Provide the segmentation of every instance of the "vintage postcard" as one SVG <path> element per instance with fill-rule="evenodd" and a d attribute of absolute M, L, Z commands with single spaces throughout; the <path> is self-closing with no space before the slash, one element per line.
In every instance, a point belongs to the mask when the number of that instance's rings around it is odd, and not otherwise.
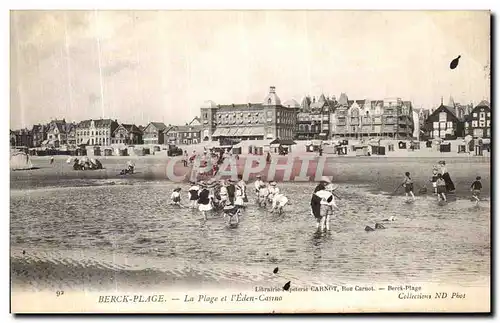
<path fill-rule="evenodd" d="M 490 312 L 491 256 L 491 178 L 490 11 L 373 11 L 289 10 L 207 11 L 129 10 L 47 11 L 19 10 L 10 12 L 10 251 L 11 313 L 295 313 Z"/>

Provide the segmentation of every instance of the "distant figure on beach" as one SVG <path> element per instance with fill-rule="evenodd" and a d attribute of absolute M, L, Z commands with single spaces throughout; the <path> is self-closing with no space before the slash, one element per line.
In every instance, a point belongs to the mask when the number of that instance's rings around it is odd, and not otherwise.
<path fill-rule="evenodd" d="M 174 189 L 171 195 L 171 204 L 174 205 L 181 206 L 181 197 L 180 193 L 181 191 L 181 187 L 180 189 L 179 187 Z"/>
<path fill-rule="evenodd" d="M 133 173 L 134 171 L 135 165 L 130 159 L 127 163 L 127 168 L 129 173 Z"/>
<path fill-rule="evenodd" d="M 410 176 L 410 173 L 406 171 L 405 176 L 402 186 L 405 188 L 405 194 L 407 198 L 410 194 L 412 197 L 413 202 L 415 199 L 415 197 L 413 191 L 413 182 Z"/>
<path fill-rule="evenodd" d="M 200 188 L 196 183 L 192 182 L 190 183 L 192 184 L 188 191 L 190 203 L 190 207 L 193 209 L 196 208 L 198 199 L 199 197 L 199 192 Z"/>
<path fill-rule="evenodd" d="M 431 178 L 430 181 L 432 184 L 433 189 L 434 193 L 434 194 L 438 194 L 437 189 L 438 170 L 438 169 L 435 165 L 433 168 L 433 173 Z"/>
<path fill-rule="evenodd" d="M 54 158 L 52 155 L 50 158 L 50 164 L 53 164 L 54 160 Z"/>
<path fill-rule="evenodd" d="M 202 213 L 204 220 L 207 220 L 207 212 L 211 211 L 212 210 L 212 206 L 211 201 L 212 197 L 210 196 L 210 192 L 207 187 L 207 185 L 205 182 L 201 182 L 200 185 L 201 189 L 199 194 L 198 197 L 198 203 L 199 209 Z"/>
<path fill-rule="evenodd" d="M 271 156 L 270 152 L 267 152 L 266 161 L 267 164 L 270 164 L 271 162 Z"/>
<path fill-rule="evenodd" d="M 438 196 L 437 197 L 439 203 L 441 200 L 441 199 L 446 202 L 447 201 L 446 194 L 446 183 L 444 179 L 443 178 L 442 174 L 438 173 L 437 177 L 438 177 L 436 182 L 437 188 L 437 192 Z"/>
<path fill-rule="evenodd" d="M 472 195 L 475 201 L 477 207 L 479 205 L 481 189 L 482 189 L 481 178 L 480 176 L 477 176 L 475 181 L 471 184 L 471 189 Z"/>
<path fill-rule="evenodd" d="M 184 167 L 188 167 L 188 159 L 189 159 L 187 150 L 184 150 L 183 157 L 183 163 Z"/>

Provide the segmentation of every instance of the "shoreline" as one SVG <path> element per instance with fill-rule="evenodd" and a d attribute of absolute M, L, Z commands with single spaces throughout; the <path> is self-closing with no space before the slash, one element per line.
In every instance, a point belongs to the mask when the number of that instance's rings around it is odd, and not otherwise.
<path fill-rule="evenodd" d="M 75 171 L 66 161 L 67 157 L 61 158 L 55 158 L 54 164 L 50 165 L 47 157 L 39 157 L 33 160 L 33 165 L 39 169 L 10 171 L 10 189 L 20 189 L 39 188 L 49 186 L 69 186 L 87 181 L 106 180 L 113 180 L 122 182 L 153 181 L 187 184 L 190 176 L 185 176 L 183 180 L 177 182 L 167 175 L 167 167 L 171 162 L 175 162 L 173 169 L 175 175 L 183 175 L 190 174 L 192 167 L 185 168 L 179 159 L 139 158 L 135 160 L 136 165 L 134 174 L 126 175 L 119 175 L 120 170 L 126 167 L 127 157 L 111 157 L 99 158 L 105 168 L 100 170 Z M 427 195 L 431 194 L 432 188 L 430 181 L 432 174 L 432 166 L 436 164 L 437 160 L 433 158 L 394 158 L 374 159 L 370 157 L 325 158 L 324 168 L 318 167 L 318 157 L 309 162 L 305 175 L 307 180 L 297 180 L 297 182 L 315 184 L 322 175 L 331 177 L 336 184 L 369 184 L 374 191 L 393 192 L 402 181 L 405 170 L 410 171 L 415 184 L 415 194 L 419 196 L 419 188 L 427 187 Z M 475 159 L 452 158 L 446 159 L 448 168 L 456 187 L 456 197 L 470 197 L 470 185 L 478 175 L 482 177 L 483 189 L 482 196 L 490 196 L 490 174 L 491 167 L 489 159 L 479 158 Z M 270 172 L 270 165 L 266 164 L 263 170 L 250 174 L 247 183 L 253 182 L 257 174 L 261 174 L 264 180 L 269 180 L 268 175 L 277 175 L 271 179 L 280 183 L 289 182 L 294 182 L 298 175 L 303 175 L 301 159 L 294 160 L 289 178 L 285 178 L 285 171 L 278 169 L 288 161 L 288 157 L 284 156 L 278 159 L 276 172 Z M 241 157 L 237 163 L 238 174 L 242 174 L 245 166 L 245 157 Z M 398 194 L 404 194 L 404 190 L 399 189 Z"/>

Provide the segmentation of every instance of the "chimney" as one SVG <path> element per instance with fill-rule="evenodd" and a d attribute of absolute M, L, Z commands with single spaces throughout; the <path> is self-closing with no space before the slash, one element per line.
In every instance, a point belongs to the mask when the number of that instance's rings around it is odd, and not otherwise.
<path fill-rule="evenodd" d="M 275 93 L 275 86 L 270 86 L 270 93 Z"/>

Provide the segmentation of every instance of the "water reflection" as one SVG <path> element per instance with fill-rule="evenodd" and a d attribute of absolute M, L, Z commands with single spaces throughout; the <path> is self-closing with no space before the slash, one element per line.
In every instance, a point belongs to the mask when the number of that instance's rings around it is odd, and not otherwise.
<path fill-rule="evenodd" d="M 282 184 L 282 190 L 287 193 L 294 204 L 282 215 L 272 214 L 250 203 L 241 218 L 237 228 L 229 228 L 222 216 L 210 216 L 206 222 L 197 210 L 169 206 L 168 196 L 175 185 L 121 185 L 41 190 L 33 190 L 28 193 L 11 191 L 11 244 L 33 248 L 48 246 L 62 246 L 74 250 L 95 250 L 109 253 L 120 252 L 133 255 L 148 255 L 156 259 L 176 257 L 174 261 L 248 266 L 278 264 L 281 272 L 295 270 L 322 272 L 337 276 L 363 275 L 393 278 L 395 271 L 418 276 L 448 279 L 455 274 L 461 278 L 489 272 L 489 206 L 485 204 L 476 209 L 468 200 L 460 200 L 439 208 L 433 198 L 419 197 L 414 204 L 406 205 L 402 196 L 388 199 L 384 196 L 369 193 L 360 186 L 340 187 L 343 199 L 338 202 L 341 211 L 331 221 L 329 233 L 317 232 L 315 220 L 308 210 L 311 186 L 304 184 Z M 365 226 L 371 225 L 396 215 L 397 222 L 382 222 L 387 229 L 364 232 Z"/>

